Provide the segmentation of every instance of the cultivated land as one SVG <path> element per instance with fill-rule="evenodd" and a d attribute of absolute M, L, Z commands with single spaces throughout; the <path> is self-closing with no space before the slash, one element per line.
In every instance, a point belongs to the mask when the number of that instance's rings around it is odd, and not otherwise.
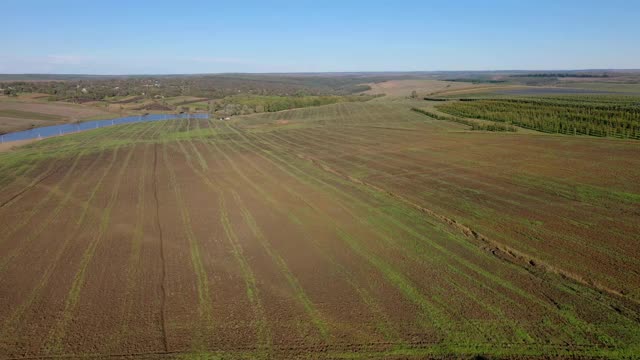
<path fill-rule="evenodd" d="M 92 120 L 104 118 L 115 118 L 120 114 L 93 107 L 60 102 L 50 102 L 40 99 L 35 99 L 27 94 L 17 98 L 4 96 L 0 96 L 0 133 L 12 132 L 30 129 L 30 128 L 54 125 L 83 120 Z"/>
<path fill-rule="evenodd" d="M 176 120 L 124 125 L 45 140 L 0 155 L 0 352 L 4 357 L 95 356 L 262 358 L 327 358 L 516 357 L 632 357 L 640 355 L 640 257 L 637 235 L 640 231 L 640 151 L 639 141 L 541 134 L 473 131 L 463 124 L 434 119 L 411 110 L 426 101 L 382 98 L 367 102 L 343 103 L 241 117 L 231 121 Z"/>
<path fill-rule="evenodd" d="M 92 120 L 150 113 L 207 112 L 217 117 L 244 115 L 341 102 L 368 100 L 367 96 L 382 94 L 405 97 L 415 93 L 420 96 L 440 96 L 459 97 L 484 94 L 517 96 L 522 95 L 595 94 L 640 95 L 640 71 L 593 70 L 589 71 L 547 72 L 509 71 L 495 72 L 432 72 L 267 74 L 225 74 L 122 76 L 64 75 L 25 74 L 21 75 L 0 75 L 0 132 L 8 132 L 49 125 L 62 122 Z M 4 102 L 23 102 L 21 109 L 8 108 L 3 110 Z"/>
<path fill-rule="evenodd" d="M 414 91 L 424 94 L 431 94 L 433 93 L 468 90 L 480 87 L 479 85 L 475 85 L 467 82 L 453 82 L 434 80 L 392 80 L 376 83 L 371 83 L 367 84 L 371 89 L 365 92 L 368 94 L 385 94 L 391 96 L 408 96 Z"/>

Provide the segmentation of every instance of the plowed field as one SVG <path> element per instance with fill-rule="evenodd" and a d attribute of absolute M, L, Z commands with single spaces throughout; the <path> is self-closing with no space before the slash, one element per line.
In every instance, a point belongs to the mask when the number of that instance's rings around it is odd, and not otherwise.
<path fill-rule="evenodd" d="M 123 125 L 45 140 L 0 155 L 0 358 L 88 357 L 193 358 L 339 358 L 510 357 L 632 357 L 640 354 L 640 142 L 543 135 L 470 132 L 462 125 L 427 119 L 402 101 L 339 104 L 242 118 L 231 122 L 187 119 Z"/>

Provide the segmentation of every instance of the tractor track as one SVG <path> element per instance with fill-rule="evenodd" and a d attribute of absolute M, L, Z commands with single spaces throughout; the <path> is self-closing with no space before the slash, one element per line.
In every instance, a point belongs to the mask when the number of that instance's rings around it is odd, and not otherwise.
<path fill-rule="evenodd" d="M 157 149 L 158 143 L 154 144 L 153 179 L 154 196 L 156 212 L 156 225 L 159 236 L 161 268 L 161 278 L 160 287 L 162 295 L 161 300 L 160 319 L 163 339 L 162 340 L 165 353 L 168 351 L 168 345 L 166 325 L 165 317 L 166 293 L 165 283 L 166 275 L 166 263 L 164 251 L 164 240 L 160 218 L 158 191 L 157 182 L 158 182 L 157 163 Z"/>
<path fill-rule="evenodd" d="M 9 204 L 22 195 L 31 189 L 37 186 L 45 180 L 50 177 L 56 173 L 57 169 L 51 171 L 47 174 L 39 179 L 35 180 L 30 184 L 20 191 L 12 196 L 8 199 L 1 203 L 0 204 L 0 208 L 1 208 Z"/>

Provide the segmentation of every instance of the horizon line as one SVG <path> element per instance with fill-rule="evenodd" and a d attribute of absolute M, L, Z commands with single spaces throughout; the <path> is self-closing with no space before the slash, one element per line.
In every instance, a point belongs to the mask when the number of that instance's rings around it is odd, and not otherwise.
<path fill-rule="evenodd" d="M 575 72 L 602 71 L 610 71 L 619 72 L 624 71 L 639 72 L 640 68 L 584 68 L 580 69 L 567 68 L 563 69 L 512 69 L 456 70 L 384 70 L 362 71 L 302 71 L 280 72 L 209 72 L 187 73 L 121 73 L 117 74 L 97 73 L 60 73 L 30 72 L 0 73 L 0 76 L 35 76 L 39 75 L 56 76 L 103 76 L 107 77 L 130 76 L 186 76 L 209 75 L 242 75 L 246 74 L 257 75 L 279 75 L 298 74 L 302 75 L 307 74 L 386 74 L 391 73 L 400 74 L 431 73 L 460 73 L 464 72 L 481 73 L 504 72 L 556 72 L 560 71 Z"/>

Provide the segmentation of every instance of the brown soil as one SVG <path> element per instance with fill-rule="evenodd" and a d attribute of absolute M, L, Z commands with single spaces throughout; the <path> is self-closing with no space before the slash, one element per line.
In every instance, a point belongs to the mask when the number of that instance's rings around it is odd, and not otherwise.
<path fill-rule="evenodd" d="M 105 112 L 99 109 L 67 103 L 45 102 L 16 102 L 2 101 L 0 104 L 0 109 L 6 109 L 19 110 L 29 112 L 51 114 L 71 118 L 80 119 L 86 117 L 91 117 L 105 114 Z"/>
<path fill-rule="evenodd" d="M 195 99 L 191 99 L 173 103 L 174 106 L 178 106 L 190 104 L 204 101 L 208 101 L 208 99 L 206 98 L 193 98 Z"/>
<path fill-rule="evenodd" d="M 134 109 L 139 110 L 144 110 L 163 111 L 168 111 L 173 110 L 172 108 L 161 104 L 156 102 L 152 102 L 154 103 L 145 104 L 144 106 L 137 107 Z"/>
<path fill-rule="evenodd" d="M 127 104 L 136 102 L 145 98 L 141 96 L 132 96 L 130 97 L 129 97 L 122 99 L 121 100 L 112 102 L 114 104 Z"/>
<path fill-rule="evenodd" d="M 466 89 L 478 87 L 478 85 L 472 85 L 471 83 L 443 81 L 437 80 L 392 80 L 379 83 L 374 83 L 366 84 L 372 88 L 364 93 L 371 94 L 385 94 L 391 96 L 410 96 L 412 91 L 416 91 L 420 97 L 435 93 L 445 91 L 451 91 L 457 89 Z"/>
<path fill-rule="evenodd" d="M 46 126 L 75 121 L 98 117 L 103 117 L 116 116 L 118 115 L 94 107 L 68 103 L 26 100 L 4 99 L 0 101 L 0 110 L 15 110 L 29 113 L 51 115 L 60 117 L 60 120 L 43 120 L 36 118 L 0 117 L 0 133 L 25 130 L 33 127 Z"/>
<path fill-rule="evenodd" d="M 223 357 L 326 358 L 354 355 L 363 358 L 470 354 L 490 349 L 507 354 L 589 354 L 631 346 L 640 310 L 636 300 L 638 254 L 632 239 L 639 229 L 631 206 L 608 199 L 565 198 L 529 178 L 537 176 L 638 192 L 636 144 L 551 137 L 436 132 L 427 125 L 417 125 L 415 132 L 372 127 L 341 126 L 251 133 L 240 126 L 192 119 L 149 123 L 109 135 L 96 130 L 78 150 L 2 174 L 8 194 L 0 194 L 0 338 L 0 354 L 7 358 L 73 356 L 177 357 L 203 351 Z M 210 137 L 170 139 L 167 134 L 214 127 Z M 588 164 L 605 159 L 606 169 L 627 166 L 612 179 Z M 566 219 L 587 223 L 602 221 L 585 232 Z M 627 291 L 628 295 L 599 291 L 601 285 Z M 548 156 L 549 147 L 565 156 Z M 102 142 L 95 151 L 81 151 Z M 566 278 L 569 273 L 583 278 Z"/>
<path fill-rule="evenodd" d="M 609 162 L 613 172 L 618 166 L 599 156 L 609 157 L 613 152 L 620 163 L 631 161 L 636 151 L 622 142 L 604 142 L 601 147 L 583 145 L 584 140 L 549 137 L 500 136 L 500 143 L 497 147 L 492 142 L 493 135 L 477 136 L 465 136 L 464 140 L 472 151 L 454 146 L 457 139 L 448 144 L 433 138 L 426 142 L 423 136 L 419 141 L 426 144 L 421 151 L 416 151 L 418 144 L 410 141 L 410 136 L 399 136 L 388 130 L 382 137 L 383 129 L 375 129 L 385 141 L 393 143 L 397 137 L 398 144 L 413 148 L 413 152 L 397 151 L 389 152 L 389 145 L 367 145 L 352 131 L 312 134 L 313 130 L 292 130 L 285 138 L 300 149 L 346 174 L 354 170 L 356 165 L 376 173 L 361 179 L 398 194 L 412 202 L 429 208 L 470 225 L 476 230 L 524 253 L 537 254 L 539 262 L 559 271 L 565 270 L 586 282 L 595 284 L 618 293 L 635 292 L 639 285 L 635 271 L 637 254 L 632 239 L 639 229 L 634 219 L 638 216 L 637 205 L 626 205 L 614 199 L 598 199 L 596 203 L 580 203 L 577 199 L 560 197 L 551 189 L 533 186 L 514 176 L 550 176 L 562 182 L 564 176 L 571 175 L 571 181 L 576 181 L 576 174 L 584 174 L 580 182 L 599 187 L 618 186 L 633 193 L 639 190 L 628 180 L 606 178 L 603 173 L 586 171 L 592 162 L 600 163 Z M 573 160 L 570 165 L 562 157 L 542 159 L 537 155 L 549 146 L 557 146 L 562 142 Z M 336 158 L 323 156 L 317 151 L 324 147 L 328 151 L 355 155 Z M 492 213 L 507 212 L 509 217 L 494 216 L 479 218 L 474 212 L 482 211 Z M 446 147 L 447 158 L 434 157 L 429 149 Z M 508 160 L 496 162 L 505 147 L 510 149 Z M 429 196 L 421 195 L 421 189 L 429 189 Z M 629 257 L 611 256 L 620 253 L 629 254 Z M 580 223 L 601 225 L 584 227 Z M 637 176 L 626 172 L 622 176 Z M 610 233 L 614 225 L 616 235 Z M 608 149 L 605 156 L 602 148 Z M 543 238 L 545 242 L 534 241 Z"/>

